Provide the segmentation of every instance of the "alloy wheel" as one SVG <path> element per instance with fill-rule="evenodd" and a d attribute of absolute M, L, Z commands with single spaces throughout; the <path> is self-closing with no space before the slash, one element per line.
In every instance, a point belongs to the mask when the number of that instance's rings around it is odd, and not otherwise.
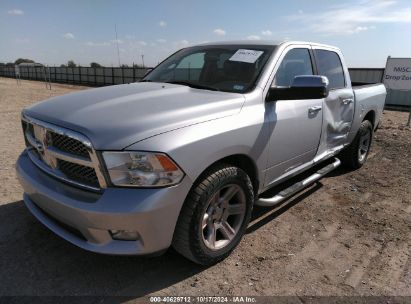
<path fill-rule="evenodd" d="M 368 153 L 369 147 L 370 149 L 371 139 L 371 132 L 368 128 L 366 132 L 366 133 L 361 136 L 360 138 L 358 152 L 358 158 L 361 163 L 364 161 Z"/>
<path fill-rule="evenodd" d="M 244 220 L 246 209 L 246 197 L 244 192 L 241 187 L 235 184 L 231 184 L 223 187 L 213 194 L 208 203 L 202 218 L 201 229 L 204 243 L 210 250 L 218 250 L 230 244 L 238 233 Z"/>

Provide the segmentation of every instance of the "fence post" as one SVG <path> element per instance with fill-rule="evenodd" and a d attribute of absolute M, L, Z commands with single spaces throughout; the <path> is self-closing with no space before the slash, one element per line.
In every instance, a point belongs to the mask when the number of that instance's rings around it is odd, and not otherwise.
<path fill-rule="evenodd" d="M 114 69 L 112 66 L 111 70 L 112 68 L 112 84 L 114 85 L 115 84 L 114 79 Z"/>
<path fill-rule="evenodd" d="M 122 84 L 124 84 L 124 69 L 125 68 L 121 67 L 120 66 L 121 70 Z"/>

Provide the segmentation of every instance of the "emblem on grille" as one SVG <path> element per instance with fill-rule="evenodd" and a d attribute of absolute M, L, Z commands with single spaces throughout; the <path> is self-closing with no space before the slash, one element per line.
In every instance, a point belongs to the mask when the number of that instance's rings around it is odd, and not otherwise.
<path fill-rule="evenodd" d="M 45 164 L 54 169 L 57 167 L 57 162 L 55 158 L 50 154 L 48 150 L 48 146 L 50 145 L 50 139 L 49 141 L 50 136 L 48 132 L 44 127 L 37 125 L 33 125 L 34 132 L 35 144 L 33 147 L 37 150 L 40 157 L 41 157 Z"/>

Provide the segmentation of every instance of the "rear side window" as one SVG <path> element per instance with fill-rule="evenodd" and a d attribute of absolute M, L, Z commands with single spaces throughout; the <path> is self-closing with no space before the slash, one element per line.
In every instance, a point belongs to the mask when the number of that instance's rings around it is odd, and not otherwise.
<path fill-rule="evenodd" d="M 310 54 L 308 49 L 300 48 L 290 50 L 283 59 L 279 68 L 276 74 L 273 85 L 276 86 L 291 86 L 295 76 L 308 75 L 313 75 L 313 71 Z"/>
<path fill-rule="evenodd" d="M 342 65 L 340 58 L 338 54 L 334 52 L 325 50 L 315 50 L 315 55 L 317 62 L 318 74 L 327 77 L 329 81 L 329 88 L 332 89 L 345 88 L 345 80 L 344 73 Z"/>

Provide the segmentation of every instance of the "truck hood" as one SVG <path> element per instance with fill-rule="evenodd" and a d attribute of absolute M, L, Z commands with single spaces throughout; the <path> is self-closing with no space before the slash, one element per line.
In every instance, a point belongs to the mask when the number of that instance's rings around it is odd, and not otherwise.
<path fill-rule="evenodd" d="M 90 139 L 95 149 L 100 150 L 120 150 L 134 143 L 155 135 L 206 121 L 233 115 L 239 112 L 246 98 L 241 94 L 196 89 L 180 85 L 160 83 L 133 83 L 131 84 L 119 85 L 81 91 L 57 97 L 35 104 L 24 110 L 25 115 L 82 133 Z"/>

